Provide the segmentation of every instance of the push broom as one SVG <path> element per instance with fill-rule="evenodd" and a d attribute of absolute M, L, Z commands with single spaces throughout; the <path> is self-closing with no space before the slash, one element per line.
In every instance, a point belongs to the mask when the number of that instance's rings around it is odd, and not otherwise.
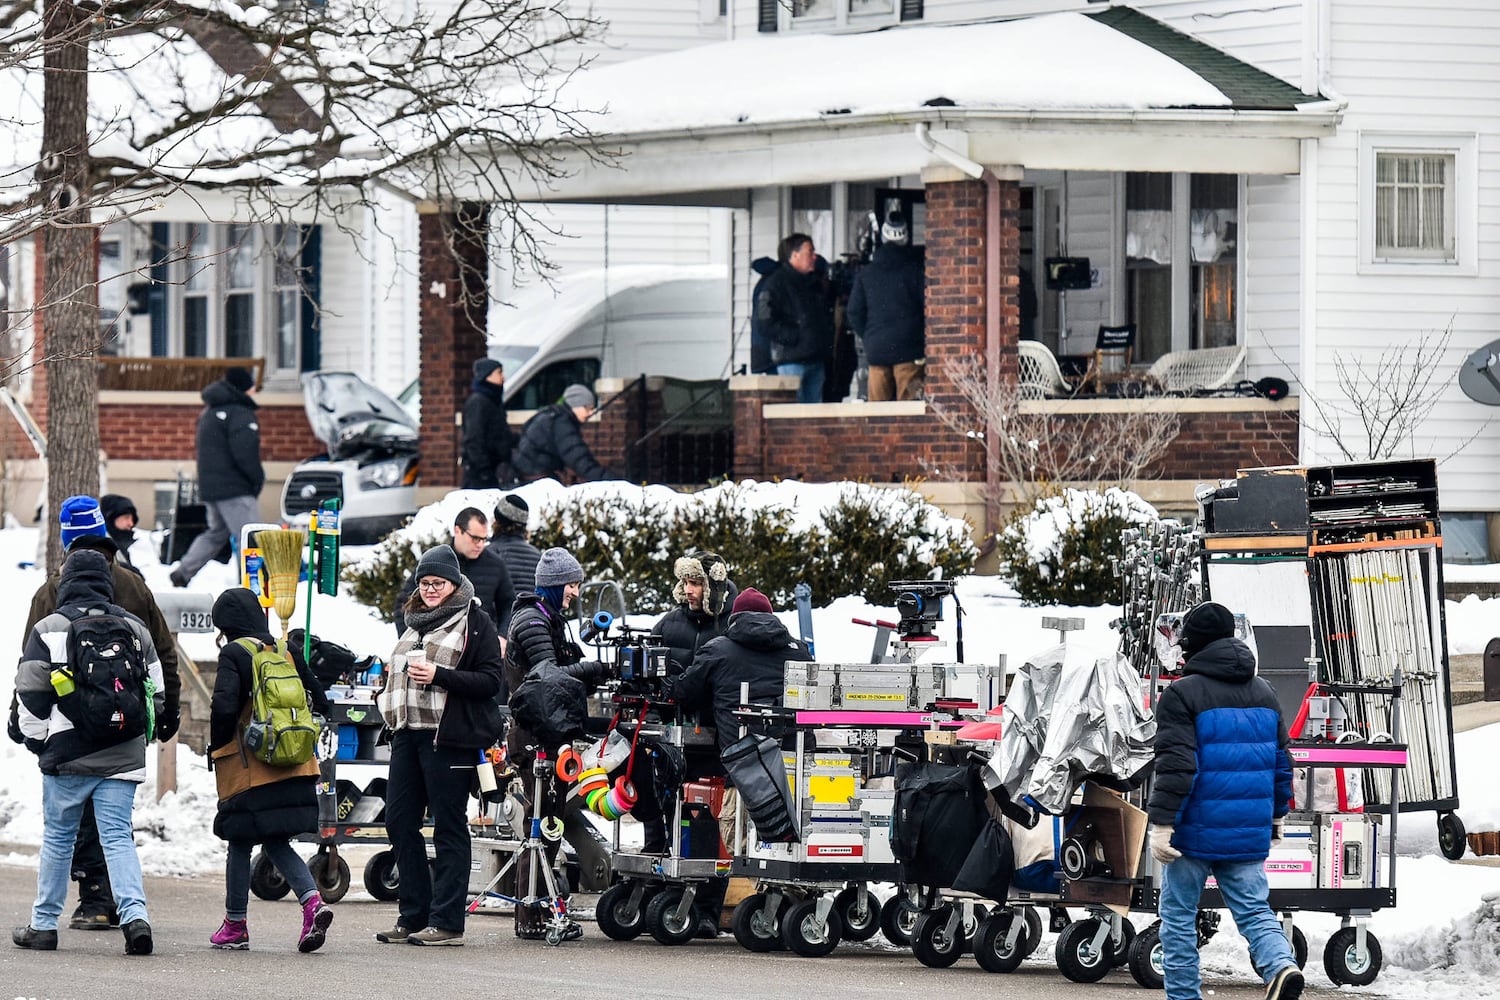
<path fill-rule="evenodd" d="M 282 626 L 282 641 L 286 643 L 289 623 L 296 609 L 298 580 L 301 572 L 303 552 L 307 539 L 305 531 L 292 529 L 269 529 L 258 532 L 257 541 L 265 563 L 273 605 Z"/>

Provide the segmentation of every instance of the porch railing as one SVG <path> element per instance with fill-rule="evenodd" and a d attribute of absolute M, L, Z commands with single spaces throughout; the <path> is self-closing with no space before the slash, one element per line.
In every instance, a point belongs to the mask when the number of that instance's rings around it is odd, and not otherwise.
<path fill-rule="evenodd" d="M 199 391 L 212 382 L 224 377 L 231 367 L 242 367 L 250 370 L 257 386 L 263 384 L 265 358 L 178 358 L 101 356 L 96 359 L 98 366 L 98 386 L 99 390 L 152 391 Z"/>
<path fill-rule="evenodd" d="M 645 383 L 639 380 L 625 390 L 637 394 L 631 429 L 635 436 L 625 447 L 626 477 L 632 481 L 697 486 L 732 473 L 734 450 L 733 407 L 726 380 L 693 381 L 665 378 L 660 393 L 660 416 L 653 417 L 647 413 Z"/>

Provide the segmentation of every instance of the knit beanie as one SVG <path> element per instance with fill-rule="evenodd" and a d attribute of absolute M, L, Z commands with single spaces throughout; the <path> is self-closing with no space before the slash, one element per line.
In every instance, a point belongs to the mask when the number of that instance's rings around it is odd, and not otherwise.
<path fill-rule="evenodd" d="M 473 363 L 472 367 L 475 380 L 480 381 L 484 380 L 494 371 L 503 367 L 501 363 L 491 358 L 486 357 L 477 360 Z"/>
<path fill-rule="evenodd" d="M 565 389 L 562 395 L 563 402 L 570 408 L 585 407 L 592 409 L 596 408 L 596 399 L 593 392 L 581 384 L 572 384 Z"/>
<path fill-rule="evenodd" d="M 123 514 L 130 514 L 139 521 L 139 514 L 133 502 L 126 496 L 114 494 L 107 494 L 100 497 L 99 505 L 106 524 L 112 526 L 115 519 Z"/>
<path fill-rule="evenodd" d="M 59 516 L 61 527 L 61 540 L 65 549 L 70 546 L 75 539 L 85 535 L 107 536 L 107 531 L 105 521 L 98 502 L 92 496 L 78 495 L 67 498 L 61 506 Z"/>
<path fill-rule="evenodd" d="M 414 577 L 419 581 L 425 577 L 437 577 L 450 581 L 456 586 L 460 585 L 463 578 L 456 555 L 451 546 L 444 544 L 426 550 L 419 559 Z"/>
<path fill-rule="evenodd" d="M 1189 657 L 1200 651 L 1213 641 L 1234 636 L 1235 624 L 1233 614 L 1220 603 L 1204 602 L 1191 609 L 1184 618 L 1180 644 L 1184 657 Z"/>
<path fill-rule="evenodd" d="M 575 582 L 582 583 L 584 576 L 581 565 L 573 555 L 563 548 L 553 547 L 543 552 L 537 564 L 535 574 L 535 583 L 538 588 L 553 586 L 560 586 Z"/>
<path fill-rule="evenodd" d="M 704 611 L 716 618 L 724 609 L 728 594 L 728 581 L 727 566 L 724 560 L 716 554 L 707 551 L 691 553 L 679 558 L 674 563 L 673 571 L 677 581 L 673 590 L 673 600 L 679 604 L 687 604 L 687 595 L 682 581 L 689 580 L 702 581 L 706 587 L 704 597 Z"/>
<path fill-rule="evenodd" d="M 529 506 L 524 498 L 517 494 L 512 493 L 502 497 L 495 508 L 494 514 L 495 520 L 504 520 L 525 527 L 529 522 Z"/>
<path fill-rule="evenodd" d="M 228 369 L 223 380 L 231 387 L 241 392 L 249 392 L 254 386 L 254 379 L 249 370 L 243 367 L 236 366 Z"/>
<path fill-rule="evenodd" d="M 773 613 L 773 608 L 768 598 L 752 586 L 741 591 L 733 603 L 732 613 L 737 614 L 743 612 L 756 612 Z"/>

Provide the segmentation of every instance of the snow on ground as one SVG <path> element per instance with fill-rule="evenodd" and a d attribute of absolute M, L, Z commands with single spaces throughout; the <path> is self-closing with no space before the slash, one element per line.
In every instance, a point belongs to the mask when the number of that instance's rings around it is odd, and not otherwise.
<path fill-rule="evenodd" d="M 1345 992 L 1411 998 L 1500 996 L 1500 862 L 1472 859 L 1454 865 L 1439 856 L 1432 813 L 1402 814 L 1398 842 L 1398 908 L 1376 914 L 1369 925 L 1384 947 L 1385 967 L 1374 985 L 1363 990 L 1345 986 Z M 959 581 L 957 595 L 965 610 L 963 640 L 965 661 L 994 663 L 1005 654 L 1012 666 L 1057 643 L 1057 634 L 1041 627 L 1043 616 L 1081 617 L 1085 628 L 1069 634 L 1070 657 L 1108 656 L 1117 643 L 1109 622 L 1119 614 L 1117 608 L 1025 608 L 1003 581 L 993 577 L 970 577 Z M 149 755 L 150 778 L 136 801 L 136 828 L 144 868 L 151 874 L 189 877 L 221 871 L 224 848 L 210 830 L 217 802 L 212 778 L 200 758 L 184 751 L 178 755 L 178 791 L 155 801 L 155 754 Z M 24 849 L 41 841 L 40 779 L 31 756 L 21 747 L 0 739 L 0 841 L 23 848 L 0 858 L 0 863 L 35 866 L 35 853 Z M 1500 752 L 1500 724 L 1456 735 L 1461 817 L 1500 826 L 1500 789 L 1488 774 Z M 12 526 L 0 531 L 0 589 L 13 597 L 0 616 L 0 648 L 19 649 L 29 596 L 42 582 L 41 572 L 29 565 L 36 552 L 37 530 Z M 896 618 L 894 608 L 873 607 L 856 598 L 844 598 L 813 612 L 818 659 L 858 663 L 869 658 L 874 633 L 850 619 Z M 387 655 L 396 638 L 394 628 L 349 598 L 319 596 L 313 606 L 313 631 L 363 654 Z M 1497 630 L 1500 601 L 1471 598 L 1447 605 L 1449 644 L 1453 652 L 1479 652 Z M 1202 955 L 1206 974 L 1243 982 L 1253 978 L 1243 943 L 1227 920 Z M 1325 941 L 1338 926 L 1337 916 L 1301 913 L 1296 920 L 1310 941 L 1309 983 L 1327 988 L 1321 957 Z M 217 591 L 236 583 L 230 567 L 211 562 L 195 582 L 195 589 Z M 166 568 L 156 564 L 144 542 L 133 551 L 154 588 L 167 589 Z M 954 658 L 957 636 L 952 606 L 945 601 L 945 618 L 937 632 L 950 645 L 928 657 Z M 211 659 L 217 654 L 213 635 L 185 636 L 185 644 L 196 659 Z M 9 703 L 15 672 L 0 668 L 0 698 Z M 1051 964 L 1051 937 L 1030 961 Z M 1467 567 L 1465 579 L 1500 578 L 1482 568 Z M 815 511 L 819 497 L 808 487 L 799 498 Z M 780 615 L 795 633 L 795 612 Z M 345 561 L 361 558 L 361 550 L 348 549 Z M 447 506 L 461 505 L 456 494 Z"/>

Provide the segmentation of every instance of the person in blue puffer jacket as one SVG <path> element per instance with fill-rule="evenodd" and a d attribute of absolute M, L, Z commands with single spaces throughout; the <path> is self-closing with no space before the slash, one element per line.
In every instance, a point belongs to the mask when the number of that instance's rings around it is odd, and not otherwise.
<path fill-rule="evenodd" d="M 1248 942 L 1252 963 L 1267 985 L 1267 1000 L 1296 1000 L 1305 985 L 1286 936 L 1269 906 L 1264 862 L 1279 837 L 1291 796 L 1291 763 L 1287 752 L 1288 734 L 1274 689 L 1256 674 L 1255 654 L 1235 636 L 1234 617 L 1223 605 L 1205 601 L 1184 617 L 1181 646 L 1185 661 L 1182 678 L 1166 688 L 1158 701 L 1154 780 L 1148 806 L 1150 852 L 1163 866 L 1158 913 L 1167 1000 L 1198 1000 L 1201 994 L 1196 925 L 1199 898 L 1208 875 L 1213 875 L 1240 932 Z"/>

